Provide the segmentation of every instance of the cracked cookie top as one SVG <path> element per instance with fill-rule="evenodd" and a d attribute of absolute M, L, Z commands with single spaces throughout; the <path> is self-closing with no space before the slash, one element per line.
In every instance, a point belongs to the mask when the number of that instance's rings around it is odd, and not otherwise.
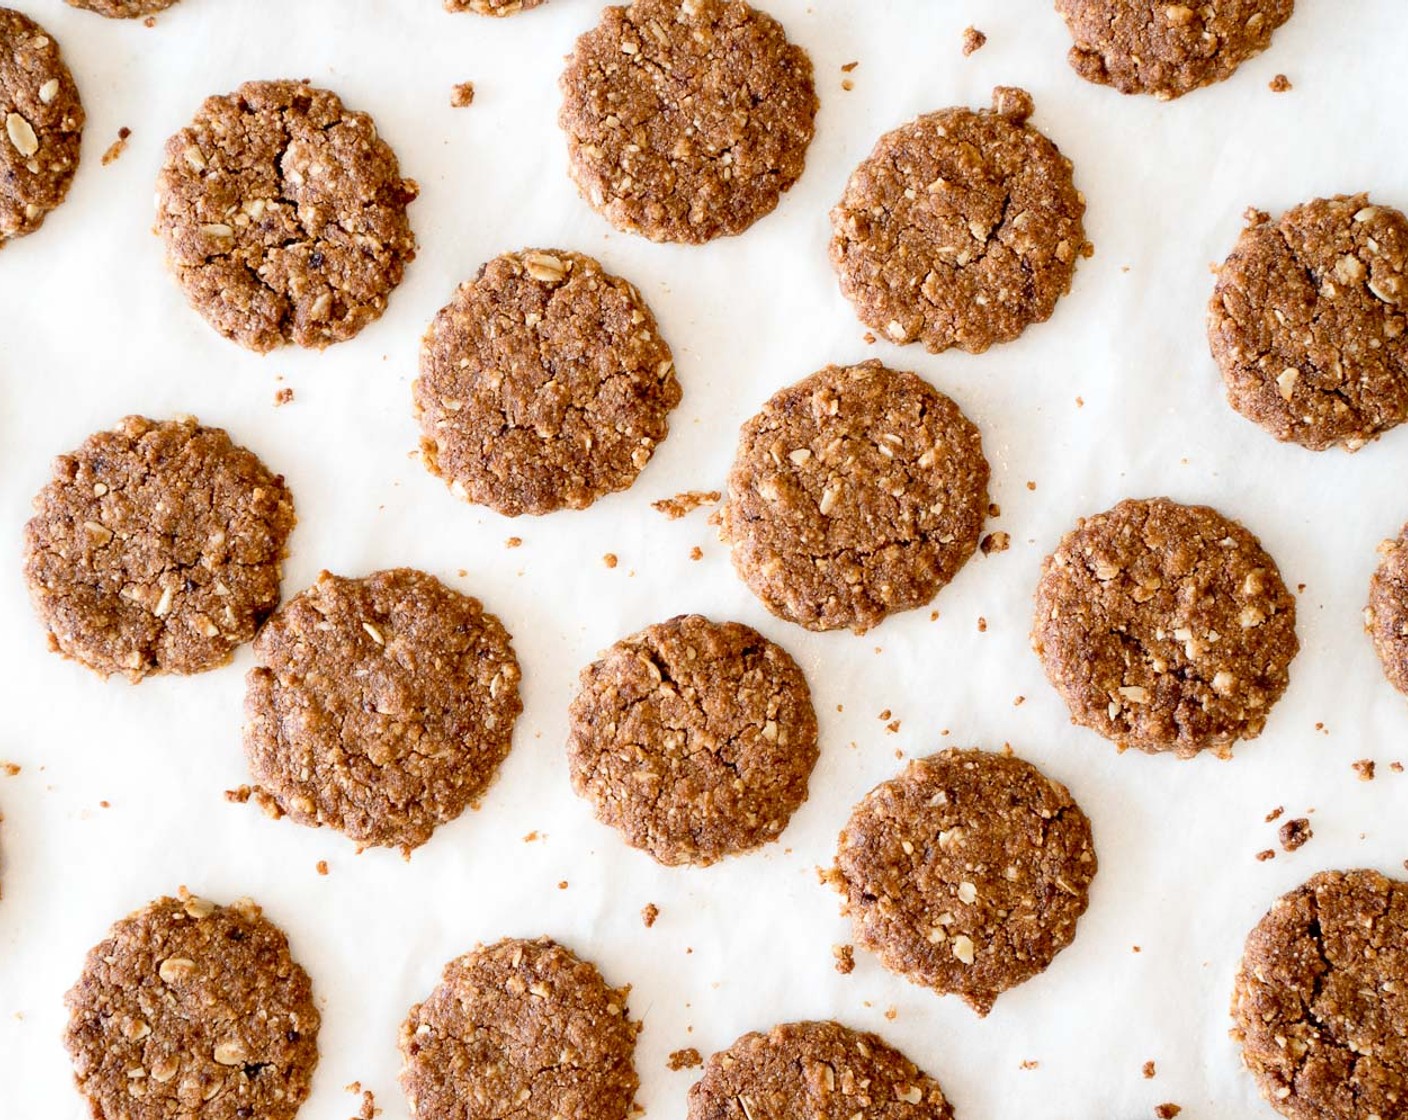
<path fill-rule="evenodd" d="M 509 751 L 514 724 L 522 709 L 518 686 L 520 673 L 506 629 L 476 599 L 454 592 L 428 573 L 403 568 L 376 572 L 363 579 L 348 579 L 323 572 L 312 586 L 287 601 L 262 628 L 253 647 L 259 665 L 247 674 L 245 749 L 259 801 L 272 815 L 287 815 L 301 824 L 334 827 L 361 845 L 399 846 L 407 852 L 428 840 L 435 827 L 477 805 Z"/>
<path fill-rule="evenodd" d="M 580 690 L 571 707 L 568 752 L 573 788 L 593 802 L 598 819 L 620 830 L 628 842 L 666 865 L 689 863 L 705 865 L 776 839 L 808 794 L 808 779 L 818 757 L 817 722 L 805 677 L 790 655 L 748 626 L 683 615 L 622 640 L 581 673 Z"/>
<path fill-rule="evenodd" d="M 1401 1116 L 1408 1077 L 1408 885 L 1370 870 L 1324 871 L 1279 899 L 1249 934 L 1234 988 L 1231 1010 L 1244 1059 L 1267 1103 L 1291 1120 L 1356 1120 Z"/>
<path fill-rule="evenodd" d="M 420 374 L 413 387 L 415 409 L 422 431 L 422 461 L 461 498 L 511 516 L 584 508 L 603 495 L 629 487 L 668 433 L 668 416 L 682 398 L 671 354 L 648 307 L 632 284 L 603 270 L 591 257 L 554 250 L 527 250 L 493 258 L 437 315 L 422 343 Z"/>
<path fill-rule="evenodd" d="M 1081 520 L 1045 561 L 1037 590 L 1032 640 L 1049 680 L 1066 702 L 1074 720 L 1124 747 L 1189 757 L 1205 749 L 1226 757 L 1235 742 L 1259 736 L 1271 708 L 1288 686 L 1290 663 L 1300 648 L 1295 630 L 1296 607 L 1275 563 L 1248 529 L 1210 508 L 1157 499 L 1123 501 L 1109 511 Z"/>
<path fill-rule="evenodd" d="M 153 673 L 196 673 L 224 664 L 278 604 L 282 560 L 296 519 L 292 499 L 280 476 L 272 474 L 253 453 L 234 444 L 223 429 L 201 427 L 193 417 L 162 422 L 132 415 L 110 430 L 91 435 L 78 450 L 55 459 L 52 481 L 34 498 L 34 515 L 25 528 L 25 575 L 36 611 L 49 631 L 51 647 L 104 675 L 123 673 L 135 682 Z"/>
<path fill-rule="evenodd" d="M 179 898 L 164 897 L 114 924 L 106 939 L 89 951 L 81 977 L 65 997 L 70 1014 L 65 1039 L 80 1090 L 87 1097 L 94 1116 L 130 1120 L 248 1120 L 292 1120 L 307 1096 L 318 1057 L 317 1040 L 320 1022 L 307 973 L 291 958 L 286 937 L 248 898 L 223 907 L 191 895 L 182 888 Z"/>
<path fill-rule="evenodd" d="M 558 121 L 568 137 L 570 172 L 582 195 L 617 228 L 661 241 L 699 243 L 742 232 L 771 211 L 803 171 L 818 106 L 811 61 L 803 49 L 789 42 L 780 23 L 741 0 L 637 0 L 633 5 L 606 7 L 600 25 L 580 37 L 561 80 L 564 99 Z"/>
<path fill-rule="evenodd" d="M 641 1025 L 630 1019 L 627 1003 L 630 988 L 609 988 L 596 967 L 545 936 L 536 940 L 507 939 L 479 948 L 447 964 L 441 982 L 424 1002 L 412 1007 L 400 1031 L 399 1046 L 404 1062 L 400 1077 L 414 1120 L 628 1120 L 640 1082 L 634 1067 L 635 1040 Z"/>
<path fill-rule="evenodd" d="M 1072 166 L 1051 141 L 1026 123 L 1034 108 L 1030 96 L 1019 88 L 997 87 L 991 111 L 951 108 L 928 114 L 882 136 L 868 158 L 852 173 L 840 202 L 831 212 L 830 256 L 842 290 L 863 322 L 895 343 L 921 342 L 934 353 L 956 346 L 975 354 L 1016 337 L 1029 325 L 1049 319 L 1059 298 L 1069 291 L 1078 257 L 1091 253 L 1083 228 L 1084 199 L 1073 183 Z"/>
<path fill-rule="evenodd" d="M 1395 209 L 1371 203 L 1366 193 L 1315 200 L 1293 208 L 1276 221 L 1257 209 L 1248 211 L 1248 224 L 1222 268 L 1209 306 L 1208 335 L 1213 355 L 1222 371 L 1230 404 L 1239 412 L 1278 438 L 1319 451 L 1336 445 L 1352 452 L 1408 418 L 1408 219 Z"/>
<path fill-rule="evenodd" d="M 397 159 L 367 114 L 347 110 L 336 94 L 297 81 L 247 82 L 231 95 L 208 97 L 191 124 L 168 140 L 157 186 L 157 231 L 164 239 L 168 263 L 192 304 L 218 332 L 252 350 L 264 352 L 286 343 L 318 348 L 351 338 L 382 314 L 416 249 L 405 208 L 419 193 L 415 182 L 401 178 Z"/>
<path fill-rule="evenodd" d="M 858 804 L 840 835 L 833 882 L 844 895 L 857 942 L 877 954 L 886 968 L 941 993 L 958 995 L 982 1017 L 1000 994 L 1042 972 L 1073 939 L 1097 866 L 1089 822 L 1066 789 L 1018 757 L 974 750 L 949 750 L 912 762 L 900 776 L 876 787 Z"/>
<path fill-rule="evenodd" d="M 977 429 L 953 402 L 916 375 L 870 361 L 854 367 L 831 366 L 776 394 L 743 428 L 729 480 L 723 523 L 738 574 L 775 615 L 816 631 L 850 627 L 860 634 L 893 613 L 925 605 L 950 581 L 976 549 L 987 509 L 989 469 Z"/>
<path fill-rule="evenodd" d="M 178 0 L 66 0 L 71 6 L 90 11 L 109 18 L 135 18 L 154 14 L 173 6 Z"/>

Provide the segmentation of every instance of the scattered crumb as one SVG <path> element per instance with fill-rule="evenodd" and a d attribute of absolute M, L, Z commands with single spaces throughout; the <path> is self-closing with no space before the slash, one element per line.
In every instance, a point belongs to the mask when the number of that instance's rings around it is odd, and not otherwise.
<path fill-rule="evenodd" d="M 881 721 L 889 721 L 892 717 L 891 709 L 887 708 L 880 713 L 877 718 Z"/>
<path fill-rule="evenodd" d="M 354 1094 L 362 1093 L 362 1086 L 360 1081 L 354 1081 L 343 1087 L 345 1091 Z"/>
<path fill-rule="evenodd" d="M 1304 583 L 1300 583 L 1296 586 L 1299 593 L 1304 594 L 1308 585 Z"/>
<path fill-rule="evenodd" d="M 984 617 L 980 616 L 977 621 L 977 628 L 980 633 L 987 632 L 987 621 Z"/>
<path fill-rule="evenodd" d="M 988 37 L 981 31 L 970 26 L 963 31 L 963 53 L 965 57 L 970 56 L 985 45 Z"/>
<path fill-rule="evenodd" d="M 939 611 L 935 610 L 931 610 L 930 615 L 930 622 L 936 621 L 939 619 L 940 615 Z"/>
<path fill-rule="evenodd" d="M 22 771 L 22 767 L 18 764 L 10 762 L 0 763 L 0 768 L 6 775 L 11 777 L 18 776 Z"/>
<path fill-rule="evenodd" d="M 521 547 L 523 542 L 521 537 L 511 536 L 505 540 L 505 547 L 508 549 L 515 549 Z"/>
<path fill-rule="evenodd" d="M 851 61 L 841 66 L 841 70 L 846 73 L 852 72 L 858 67 L 859 63 L 858 61 Z"/>
<path fill-rule="evenodd" d="M 452 87 L 450 103 L 453 108 L 465 108 L 473 103 L 475 92 L 473 82 L 461 82 Z"/>
<path fill-rule="evenodd" d="M 1292 84 L 1289 80 L 1286 75 L 1278 73 L 1269 83 L 1269 88 L 1272 92 L 1279 93 L 1287 92 L 1293 88 Z"/>
<path fill-rule="evenodd" d="M 900 730 L 901 724 L 900 720 L 896 719 L 888 723 L 885 729 L 888 733 L 895 734 Z"/>
<path fill-rule="evenodd" d="M 1352 763 L 1352 767 L 1357 773 L 1360 781 L 1374 781 L 1376 764 L 1373 760 L 1367 759 L 1362 759 Z"/>
<path fill-rule="evenodd" d="M 1179 1105 L 1172 1103 L 1164 1103 L 1155 1107 L 1154 1112 L 1158 1120 L 1173 1120 L 1182 1110 Z"/>
<path fill-rule="evenodd" d="M 143 24 L 146 29 L 154 29 L 157 25 L 157 19 L 153 16 L 149 16 L 144 19 Z"/>
<path fill-rule="evenodd" d="M 284 387 L 276 391 L 274 399 L 274 407 L 281 407 L 290 403 L 294 400 L 294 390 L 289 387 Z"/>
<path fill-rule="evenodd" d="M 850 91 L 854 89 L 854 82 L 849 79 L 843 79 L 841 82 L 841 88 L 845 91 Z"/>
<path fill-rule="evenodd" d="M 1085 403 L 1082 396 L 1076 396 L 1075 401 L 1077 408 L 1083 408 Z"/>
<path fill-rule="evenodd" d="M 119 129 L 117 138 L 107 149 L 101 157 L 102 166 L 106 166 L 117 160 L 124 153 L 131 130 L 124 126 Z"/>
<path fill-rule="evenodd" d="M 562 880 L 557 884 L 558 890 L 566 890 L 569 886 L 569 882 L 566 880 Z"/>
<path fill-rule="evenodd" d="M 1396 761 L 1389 763 L 1389 769 L 1397 773 L 1402 773 L 1404 770 L 1403 763 Z"/>
<path fill-rule="evenodd" d="M 618 558 L 616 554 L 612 553 L 606 553 L 602 558 L 603 564 L 609 569 L 615 569 L 618 563 Z"/>
<path fill-rule="evenodd" d="M 1026 483 L 1026 488 L 1030 491 L 1034 491 L 1037 489 L 1037 485 L 1035 481 L 1029 480 Z"/>
<path fill-rule="evenodd" d="M 1297 850 L 1314 837 L 1308 819 L 1304 818 L 1296 818 L 1286 822 L 1279 830 L 1279 838 L 1283 849 L 1289 852 Z"/>
<path fill-rule="evenodd" d="M 537 830 L 533 830 L 523 836 L 522 840 L 526 843 L 531 843 L 540 840 L 540 835 Z"/>
<path fill-rule="evenodd" d="M 648 903 L 641 911 L 641 916 L 643 924 L 647 928 L 653 927 L 659 915 L 659 909 L 657 905 L 653 903 Z"/>
<path fill-rule="evenodd" d="M 721 492 L 717 490 L 708 491 L 684 491 L 671 498 L 662 499 L 651 503 L 651 508 L 665 515 L 671 520 L 678 520 L 701 506 L 717 504 L 721 499 Z"/>
<path fill-rule="evenodd" d="M 990 518 L 997 518 L 1001 516 L 1001 508 L 999 504 L 994 502 L 989 502 L 987 513 Z"/>
<path fill-rule="evenodd" d="M 704 554 L 702 548 L 695 546 L 691 548 L 689 556 L 692 561 L 697 561 L 702 560 Z"/>
<path fill-rule="evenodd" d="M 383 1111 L 375 1105 L 374 1094 L 370 1090 L 362 1092 L 362 1103 L 359 1112 L 350 1120 L 372 1120 Z"/>
<path fill-rule="evenodd" d="M 1156 1063 L 1152 1060 L 1148 1060 L 1143 1064 L 1142 1071 L 1144 1079 L 1153 1079 L 1156 1075 Z"/>
<path fill-rule="evenodd" d="M 873 345 L 876 341 L 876 336 L 870 332 L 865 332 L 862 337 L 862 341 L 869 345 Z"/>
<path fill-rule="evenodd" d="M 842 975 L 847 975 L 853 972 L 855 967 L 853 946 L 849 944 L 841 944 L 833 946 L 832 952 L 835 959 L 835 970 Z"/>
<path fill-rule="evenodd" d="M 102 800 L 98 803 L 100 807 L 106 809 L 111 808 L 111 803 L 107 800 Z"/>
<path fill-rule="evenodd" d="M 887 1021 L 894 1021 L 897 1017 L 898 1012 L 896 1007 L 890 1006 L 883 1013 Z"/>
<path fill-rule="evenodd" d="M 703 1065 L 703 1058 L 696 1048 L 690 1047 L 671 1052 L 667 1061 L 668 1068 L 672 1071 L 697 1068 Z"/>
<path fill-rule="evenodd" d="M 459 568 L 457 573 L 460 578 L 465 578 L 469 575 L 467 569 Z"/>
<path fill-rule="evenodd" d="M 1255 858 L 1259 861 L 1264 862 L 1275 858 L 1276 852 L 1272 849 L 1268 848 L 1257 853 Z"/>
<path fill-rule="evenodd" d="M 1328 734 L 1328 730 L 1323 722 L 1316 722 L 1315 726 L 1315 730 L 1321 732 Z"/>
<path fill-rule="evenodd" d="M 1132 952 L 1137 954 L 1142 952 L 1141 946 L 1135 944 L 1132 948 Z"/>
<path fill-rule="evenodd" d="M 1020 1069 L 1025 1070 L 1034 1070 L 1040 1067 L 1039 1061 L 1029 1059 L 1021 1062 Z"/>
<path fill-rule="evenodd" d="M 1025 695 L 1019 695 L 1014 698 L 1013 705 L 1015 707 L 1021 706 L 1025 701 Z"/>
<path fill-rule="evenodd" d="M 329 873 L 329 866 L 326 860 L 319 860 L 316 865 L 316 871 L 321 876 L 327 876 Z"/>
<path fill-rule="evenodd" d="M 1265 815 L 1265 822 L 1269 823 L 1274 821 L 1281 817 L 1284 812 L 1284 806 L 1278 806 Z"/>
<path fill-rule="evenodd" d="M 990 555 L 995 552 L 999 553 L 1007 551 L 1010 546 L 1010 536 L 1007 532 L 999 531 L 985 535 L 981 540 L 980 549 L 984 555 Z"/>
<path fill-rule="evenodd" d="M 250 786 L 244 785 L 236 788 L 224 791 L 224 796 L 227 801 L 232 803 L 243 804 L 247 803 L 251 797 L 253 792 Z"/>

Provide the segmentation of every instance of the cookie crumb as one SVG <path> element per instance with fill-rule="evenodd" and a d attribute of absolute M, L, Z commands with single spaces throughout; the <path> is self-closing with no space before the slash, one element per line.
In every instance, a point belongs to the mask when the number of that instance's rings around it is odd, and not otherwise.
<path fill-rule="evenodd" d="M 696 1048 L 688 1047 L 671 1052 L 667 1062 L 668 1068 L 672 1071 L 697 1068 L 703 1065 L 703 1060 L 701 1054 Z"/>
<path fill-rule="evenodd" d="M 327 876 L 329 873 L 329 866 L 326 860 L 319 860 L 316 865 L 316 871 L 321 876 Z"/>
<path fill-rule="evenodd" d="M 862 341 L 868 345 L 873 345 L 877 341 L 875 335 L 867 330 L 862 336 Z"/>
<path fill-rule="evenodd" d="M 900 730 L 901 724 L 900 720 L 896 719 L 887 724 L 885 729 L 888 733 L 895 734 Z"/>
<path fill-rule="evenodd" d="M 1026 488 L 1030 491 L 1034 491 L 1038 488 L 1036 482 L 1032 480 L 1028 480 L 1026 483 Z"/>
<path fill-rule="evenodd" d="M 355 1095 L 362 1092 L 362 1086 L 360 1081 L 354 1081 L 344 1086 L 344 1091 Z"/>
<path fill-rule="evenodd" d="M 1272 92 L 1279 93 L 1287 92 L 1293 88 L 1292 84 L 1285 74 L 1276 74 L 1269 84 L 1269 88 Z"/>
<path fill-rule="evenodd" d="M 897 1007 L 891 1006 L 884 1011 L 884 1018 L 889 1021 L 894 1021 L 897 1017 Z"/>
<path fill-rule="evenodd" d="M 101 158 L 102 165 L 107 166 L 118 159 L 124 152 L 131 133 L 130 128 L 124 126 L 120 128 L 116 139 L 106 150 Z"/>
<path fill-rule="evenodd" d="M 853 72 L 858 67 L 859 63 L 858 61 L 851 61 L 841 66 L 842 72 L 847 73 Z"/>
<path fill-rule="evenodd" d="M 1265 815 L 1264 821 L 1269 823 L 1274 821 L 1281 817 L 1284 812 L 1284 806 L 1278 806 Z"/>
<path fill-rule="evenodd" d="M 558 890 L 567 890 L 569 887 L 569 882 L 566 880 L 562 880 L 557 884 Z"/>
<path fill-rule="evenodd" d="M 891 709 L 887 708 L 880 713 L 877 718 L 881 721 L 889 721 L 892 717 Z"/>
<path fill-rule="evenodd" d="M 154 29 L 157 25 L 157 19 L 153 16 L 148 16 L 143 21 L 143 26 L 148 29 Z"/>
<path fill-rule="evenodd" d="M 1029 1059 L 1021 1062 L 1020 1069 L 1025 1070 L 1034 1070 L 1040 1067 L 1039 1061 Z"/>
<path fill-rule="evenodd" d="M 603 563 L 608 569 L 612 569 L 616 568 L 619 561 L 617 555 L 613 553 L 605 553 L 602 558 Z"/>
<path fill-rule="evenodd" d="M 537 841 L 541 838 L 540 834 L 537 830 L 533 830 L 523 836 L 522 840 L 526 843 L 531 843 Z"/>
<path fill-rule="evenodd" d="M 6 762 L 0 765 L 0 770 L 3 770 L 4 774 L 10 777 L 18 776 L 22 771 L 22 767 L 18 764 L 10 762 Z"/>
<path fill-rule="evenodd" d="M 850 79 L 843 79 L 841 82 L 841 87 L 843 91 L 850 91 L 854 89 L 854 82 Z"/>
<path fill-rule="evenodd" d="M 691 550 L 689 556 L 692 561 L 697 561 L 702 560 L 704 554 L 702 550 L 699 546 L 694 546 Z"/>
<path fill-rule="evenodd" d="M 1155 1107 L 1154 1112 L 1158 1120 L 1171 1120 L 1181 1113 L 1182 1109 L 1179 1105 L 1172 1103 L 1164 1103 Z"/>
<path fill-rule="evenodd" d="M 1014 698 L 1013 703 L 1013 707 L 1020 707 L 1024 703 L 1026 699 L 1024 695 L 1019 695 Z"/>
<path fill-rule="evenodd" d="M 523 542 L 521 537 L 512 536 L 505 539 L 505 548 L 510 549 L 520 548 Z"/>
<path fill-rule="evenodd" d="M 274 399 L 274 407 L 281 407 L 290 403 L 294 400 L 294 389 L 287 387 L 277 389 Z"/>
<path fill-rule="evenodd" d="M 1400 773 L 1404 772 L 1404 766 L 1401 762 L 1395 761 L 1389 764 L 1390 770 L 1396 773 Z"/>
<path fill-rule="evenodd" d="M 350 1120 L 375 1120 L 375 1117 L 381 1114 L 382 1110 L 375 1105 L 374 1093 L 368 1090 L 362 1092 L 362 1103 L 359 1112 Z"/>
<path fill-rule="evenodd" d="M 683 491 L 670 498 L 662 499 L 651 503 L 651 508 L 673 520 L 678 520 L 701 506 L 717 504 L 721 499 L 721 492 L 717 490 L 701 491 Z"/>
<path fill-rule="evenodd" d="M 1297 818 L 1288 821 L 1281 827 L 1278 833 L 1281 845 L 1285 851 L 1290 852 L 1297 850 L 1314 837 L 1308 818 Z"/>
<path fill-rule="evenodd" d="M 985 535 L 980 542 L 980 548 L 984 556 L 1007 551 L 1010 546 L 1010 535 L 1006 532 L 999 531 Z"/>
<path fill-rule="evenodd" d="M 229 802 L 239 804 L 246 804 L 250 799 L 253 792 L 250 786 L 244 785 L 236 788 L 224 791 L 224 797 Z"/>
<path fill-rule="evenodd" d="M 964 29 L 962 52 L 965 57 L 970 56 L 985 45 L 988 37 L 981 31 L 971 26 Z"/>
<path fill-rule="evenodd" d="M 854 947 L 849 944 L 834 945 L 832 950 L 835 961 L 835 970 L 842 975 L 848 975 L 853 972 L 855 967 L 854 956 Z"/>
<path fill-rule="evenodd" d="M 1360 781 L 1368 782 L 1374 780 L 1376 765 L 1374 761 L 1369 759 L 1362 759 L 1352 763 L 1352 767 L 1357 773 Z"/>
<path fill-rule="evenodd" d="M 1274 859 L 1276 854 L 1274 849 L 1267 848 L 1257 853 L 1255 858 L 1259 861 L 1264 862 L 1271 859 Z"/>
<path fill-rule="evenodd" d="M 450 103 L 453 108 L 465 108 L 472 104 L 475 94 L 475 89 L 472 82 L 461 82 L 452 87 Z"/>
<path fill-rule="evenodd" d="M 980 633 L 985 633 L 988 627 L 986 617 L 980 616 L 977 621 L 977 628 Z"/>
<path fill-rule="evenodd" d="M 1142 1070 L 1142 1074 L 1145 1079 L 1153 1079 L 1156 1075 L 1156 1063 L 1152 1060 L 1148 1060 L 1143 1065 Z"/>
<path fill-rule="evenodd" d="M 648 903 L 641 911 L 641 917 L 643 924 L 647 928 L 652 928 L 656 921 L 659 915 L 659 909 L 657 905 L 653 903 Z"/>

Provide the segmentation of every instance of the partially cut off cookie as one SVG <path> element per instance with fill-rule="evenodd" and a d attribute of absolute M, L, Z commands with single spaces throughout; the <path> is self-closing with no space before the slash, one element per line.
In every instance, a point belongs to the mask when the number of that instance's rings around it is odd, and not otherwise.
<path fill-rule="evenodd" d="M 66 0 L 71 6 L 90 11 L 109 18 L 128 19 L 152 15 L 173 6 L 178 0 Z"/>

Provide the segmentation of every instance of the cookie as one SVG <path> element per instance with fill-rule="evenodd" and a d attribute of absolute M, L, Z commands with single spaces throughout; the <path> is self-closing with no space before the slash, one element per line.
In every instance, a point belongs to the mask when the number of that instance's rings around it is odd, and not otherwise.
<path fill-rule="evenodd" d="M 1067 54 L 1070 65 L 1085 81 L 1111 86 L 1125 94 L 1147 93 L 1165 101 L 1230 77 L 1239 65 L 1269 47 L 1273 32 L 1291 17 L 1295 0 L 1220 0 L 1216 3 L 1168 3 L 1164 0 L 1056 0 L 1056 8 L 1065 20 L 1075 43 Z"/>
<path fill-rule="evenodd" d="M 522 709 L 518 686 L 520 673 L 507 630 L 475 599 L 455 592 L 427 573 L 399 567 L 354 580 L 322 572 L 312 586 L 286 602 L 261 630 L 253 647 L 258 663 L 246 678 L 244 747 L 252 776 L 264 807 L 306 825 L 334 827 L 362 846 L 397 846 L 408 852 L 429 839 L 435 827 L 478 805 L 510 749 L 513 726 Z"/>
<path fill-rule="evenodd" d="M 296 519 L 289 489 L 251 452 L 234 444 L 224 429 L 201 427 L 193 417 L 161 422 L 130 415 L 113 429 L 91 435 L 76 451 L 56 458 L 51 482 L 34 498 L 34 515 L 25 528 L 25 574 L 34 608 L 49 632 L 50 647 L 105 676 L 121 672 L 134 682 L 154 673 L 193 674 L 225 664 L 278 604 L 282 561 Z"/>
<path fill-rule="evenodd" d="M 855 1120 L 952 1120 L 952 1111 L 938 1083 L 917 1068 L 912 1061 L 875 1034 L 855 1031 L 831 1020 L 783 1023 L 765 1034 L 754 1032 L 741 1036 L 727 1049 L 711 1056 L 699 1081 L 689 1090 L 687 1120 Z"/>
<path fill-rule="evenodd" d="M 886 968 L 942 994 L 957 994 L 982 1017 L 987 1015 L 999 995 L 1043 972 L 1074 937 L 1097 866 L 1089 821 L 1064 787 L 1018 757 L 975 750 L 949 750 L 911 762 L 900 776 L 877 786 L 858 804 L 840 835 L 833 881 L 843 894 L 857 943 L 877 954 Z"/>
<path fill-rule="evenodd" d="M 71 6 L 93 12 L 109 18 L 134 18 L 151 15 L 171 7 L 178 0 L 66 0 Z"/>
<path fill-rule="evenodd" d="M 891 614 L 928 604 L 976 550 L 987 509 L 989 469 L 977 429 L 955 403 L 917 376 L 870 361 L 854 367 L 831 366 L 776 394 L 743 428 L 729 483 L 722 524 L 738 574 L 775 615 L 813 630 L 849 628 L 860 634 Z"/>
<path fill-rule="evenodd" d="M 671 352 L 639 292 L 626 281 L 608 273 L 591 257 L 554 250 L 528 250 L 502 255 L 487 263 L 436 317 L 423 341 L 419 377 L 413 387 L 415 408 L 422 430 L 422 460 L 461 498 L 511 516 L 584 508 L 603 495 L 630 487 L 668 432 L 668 415 L 682 399 Z"/>
<path fill-rule="evenodd" d="M 1274 223 L 1266 212 L 1249 210 L 1247 227 L 1221 269 L 1209 306 L 1208 337 L 1233 408 L 1278 438 L 1319 451 L 1336 445 L 1352 452 L 1408 418 L 1408 219 L 1398 210 L 1371 203 L 1366 194 L 1318 199 L 1291 209 Z"/>
<path fill-rule="evenodd" d="M 87 1097 L 94 1120 L 247 1120 L 291 1120 L 308 1095 L 316 1061 L 320 1019 L 307 973 L 290 955 L 287 938 L 248 898 L 222 907 L 181 890 L 181 898 L 164 897 L 113 925 L 106 939 L 91 950 L 79 980 L 65 997 L 70 1014 L 65 1038 L 80 1091 Z"/>
<path fill-rule="evenodd" d="M 1109 511 L 1081 520 L 1045 561 L 1037 591 L 1032 641 L 1048 678 L 1069 707 L 1074 722 L 1092 729 L 1121 746 L 1190 757 L 1205 749 L 1225 758 L 1237 741 L 1255 738 L 1289 682 L 1289 667 L 1300 646 L 1295 631 L 1296 607 L 1275 563 L 1248 529 L 1212 509 L 1159 498 L 1123 501 Z"/>
<path fill-rule="evenodd" d="M 789 42 L 780 23 L 741 0 L 636 0 L 628 7 L 606 7 L 599 25 L 579 38 L 560 82 L 564 98 L 558 121 L 568 137 L 570 174 L 584 198 L 619 229 L 660 241 L 698 243 L 741 233 L 777 207 L 780 197 L 802 174 L 818 107 L 811 62 L 805 50 Z"/>
<path fill-rule="evenodd" d="M 777 839 L 807 795 L 809 777 L 818 757 L 817 723 L 806 679 L 791 656 L 748 626 L 682 615 L 623 639 L 582 672 L 579 693 L 571 705 L 568 756 L 573 788 L 593 803 L 597 817 L 661 863 L 706 865 Z"/>
<path fill-rule="evenodd" d="M 478 14 L 499 17 L 509 16 L 539 6 L 545 0 L 445 0 L 445 9 L 452 13 L 469 11 Z"/>
<path fill-rule="evenodd" d="M 1408 526 L 1405 526 L 1397 539 L 1383 542 L 1378 549 L 1382 559 L 1371 580 L 1368 603 L 1365 612 L 1365 629 L 1369 634 L 1388 680 L 1398 691 L 1408 694 Z"/>
<path fill-rule="evenodd" d="M 1324 871 L 1279 899 L 1248 936 L 1232 999 L 1233 1037 L 1241 1043 L 1243 1059 L 1267 1102 L 1290 1120 L 1358 1120 L 1402 1117 L 1408 1090 L 1408 884 L 1369 870 Z"/>
<path fill-rule="evenodd" d="M 640 1024 L 630 1019 L 626 1001 L 630 988 L 610 988 L 595 966 L 546 937 L 535 940 L 506 939 L 477 949 L 451 962 L 428 1000 L 413 1007 L 401 1029 L 399 1045 L 404 1062 L 400 1077 L 414 1120 L 627 1120 L 640 1082 L 634 1067 L 634 1048 Z"/>
<path fill-rule="evenodd" d="M 1071 162 L 1042 134 L 1026 123 L 1034 108 L 1025 90 L 997 87 L 991 111 L 951 108 L 924 115 L 882 136 L 867 159 L 852 173 L 841 199 L 831 213 L 830 257 L 842 291 L 864 323 L 897 344 L 920 342 L 933 353 L 957 346 L 975 354 L 1020 335 L 1029 325 L 1050 319 L 1059 298 L 1070 290 L 1077 259 L 1090 252 L 1083 228 L 1084 196 L 1074 187 Z"/>
<path fill-rule="evenodd" d="M 85 115 L 76 85 L 56 43 L 42 27 L 18 11 L 0 7 L 0 117 L 4 118 L 6 136 L 0 139 L 0 249 L 10 240 L 36 231 L 49 213 L 64 201 L 78 166 Z"/>
<path fill-rule="evenodd" d="M 192 123 L 168 140 L 157 186 L 157 231 L 165 242 L 167 260 L 193 307 L 222 335 L 260 353 L 288 343 L 319 349 L 350 338 L 381 316 L 417 247 L 405 212 L 419 191 L 415 182 L 401 177 L 397 160 L 367 114 L 347 109 L 335 93 L 293 81 L 248 82 L 230 95 L 207 98 Z"/>

